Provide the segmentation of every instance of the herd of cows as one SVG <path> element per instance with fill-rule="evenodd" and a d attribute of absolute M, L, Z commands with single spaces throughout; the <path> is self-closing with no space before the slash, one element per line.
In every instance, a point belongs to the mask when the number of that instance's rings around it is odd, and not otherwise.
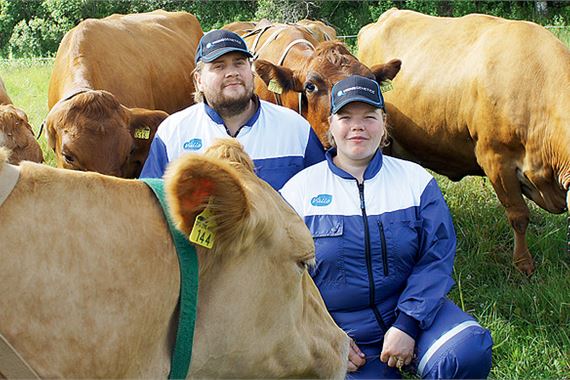
<path fill-rule="evenodd" d="M 163 118 L 192 104 L 194 55 L 203 31 L 195 16 L 182 12 L 155 11 L 143 14 L 115 15 L 99 20 L 85 20 L 66 34 L 59 46 L 49 84 L 48 107 L 43 129 L 60 167 L 77 171 L 66 171 L 24 162 L 17 168 L 19 179 L 2 205 L 2 192 L 7 182 L 4 175 L 23 159 L 42 163 L 43 157 L 24 112 L 13 105 L 0 80 L 0 145 L 12 150 L 10 158 L 0 149 L 0 239 L 3 248 L 18 255 L 1 255 L 0 266 L 8 269 L 0 285 L 0 309 L 7 311 L 0 324 L 0 333 L 13 343 L 40 377 L 164 377 L 168 372 L 179 284 L 176 255 L 163 216 L 146 184 L 114 177 L 137 178 L 155 133 Z M 232 23 L 224 27 L 242 35 L 255 56 L 256 91 L 261 98 L 294 109 L 308 120 L 325 146 L 332 84 L 354 73 L 392 82 L 392 89 L 385 93 L 391 142 L 385 153 L 412 160 L 456 181 L 467 175 L 487 175 L 505 211 L 515 234 L 514 263 L 523 273 L 531 274 L 535 267 L 525 238 L 530 215 L 523 194 L 548 212 L 561 213 L 567 209 L 570 175 L 570 49 L 537 24 L 474 14 L 459 18 L 440 18 L 392 8 L 359 32 L 357 58 L 337 39 L 334 29 L 316 20 L 281 25 L 265 21 Z M 165 183 L 179 227 L 187 234 L 207 198 L 213 199 L 220 228 L 214 250 L 197 249 L 200 265 L 200 289 L 191 375 L 202 377 L 344 377 L 348 338 L 333 323 L 302 264 L 314 258 L 311 236 L 274 191 L 254 176 L 248 157 L 230 141 L 215 146 L 203 157 L 193 156 L 170 167 Z M 39 228 L 36 221 L 40 214 L 50 221 Z M 259 240 L 251 241 L 247 232 L 256 231 Z M 79 228 L 86 231 L 79 236 L 69 234 Z"/>

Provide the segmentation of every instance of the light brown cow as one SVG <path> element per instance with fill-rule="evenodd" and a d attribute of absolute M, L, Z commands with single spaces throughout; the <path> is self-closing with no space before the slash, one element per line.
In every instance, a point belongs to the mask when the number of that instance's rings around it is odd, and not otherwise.
<path fill-rule="evenodd" d="M 415 12 L 392 9 L 383 14 L 375 24 L 370 24 L 360 31 L 358 40 L 359 56 L 363 63 L 370 65 L 396 57 L 403 60 L 402 70 L 394 82 L 394 90 L 386 94 L 394 155 L 414 160 L 454 180 L 459 180 L 466 175 L 487 175 L 515 232 L 514 261 L 518 269 L 530 275 L 535 268 L 526 241 L 526 232 L 529 221 L 529 210 L 523 198 L 523 194 L 549 212 L 560 213 L 566 208 L 565 195 L 570 183 L 570 50 L 547 30 L 533 23 L 474 14 L 459 18 L 443 18 L 427 16 Z"/>
<path fill-rule="evenodd" d="M 13 105 L 11 100 L 7 93 L 4 83 L 0 80 L 0 147 L 7 147 L 11 152 L 9 163 L 16 164 L 23 160 L 27 160 L 40 163 L 43 162 L 43 155 L 40 147 L 33 134 L 32 128 L 28 121 L 28 117 L 24 111 Z"/>
<path fill-rule="evenodd" d="M 298 112 L 307 119 L 322 143 L 328 148 L 329 144 L 326 134 L 329 128 L 330 104 L 330 90 L 336 82 L 353 74 L 389 79 L 395 78 L 400 66 L 400 61 L 394 60 L 384 65 L 378 65 L 372 70 L 362 64 L 352 55 L 343 43 L 336 41 L 319 43 L 307 28 L 293 25 L 260 23 L 256 24 L 256 30 L 242 35 L 251 51 L 255 53 L 257 58 L 254 65 L 256 74 L 255 91 L 262 99 L 288 107 Z"/>
<path fill-rule="evenodd" d="M 156 11 L 148 13 L 125 15 L 114 15 L 100 20 L 90 19 L 83 21 L 64 36 L 57 53 L 49 86 L 48 101 L 50 112 L 46 119 L 46 132 L 50 146 L 54 149 L 59 167 L 82 170 L 96 171 L 106 174 L 125 177 L 138 177 L 146 158 L 151 141 L 160 122 L 170 113 L 180 110 L 192 104 L 194 87 L 191 74 L 195 66 L 194 59 L 197 44 L 203 33 L 197 19 L 189 13 Z"/>
<path fill-rule="evenodd" d="M 12 164 L 19 164 L 23 159 L 40 163 L 43 162 L 43 155 L 40 147 L 34 136 L 32 128 L 28 121 L 27 116 L 22 110 L 10 104 L 6 105 L 0 105 L 0 147 L 7 147 L 11 152 L 9 162 Z"/>
<path fill-rule="evenodd" d="M 177 301 L 179 293 L 179 264 L 167 225 L 158 202 L 145 183 L 101 175 L 57 169 L 23 162 L 19 182 L 0 208 L 0 267 L 4 270 L 0 287 L 0 332 L 41 377 L 78 378 L 165 378 L 169 372 L 173 335 L 177 322 Z M 349 338 L 333 321 L 307 271 L 306 265 L 314 262 L 314 247 L 311 236 L 303 222 L 271 187 L 254 175 L 252 162 L 234 140 L 213 146 L 205 155 L 188 155 L 171 165 L 165 179 L 167 197 L 176 223 L 185 234 L 189 234 L 197 214 L 209 203 L 216 225 L 213 249 L 197 247 L 199 267 L 199 291 L 190 376 L 200 378 L 345 377 Z M 4 185 L 2 175 L 3 154 L 0 149 L 0 189 Z M 49 219 L 51 223 L 37 223 L 38 218 Z"/>
<path fill-rule="evenodd" d="M 326 24 L 323 21 L 317 20 L 302 19 L 304 20 L 299 20 L 296 24 L 304 26 L 308 28 L 312 32 L 314 37 L 320 42 L 329 41 L 335 40 L 337 35 L 336 31 L 333 27 Z"/>
<path fill-rule="evenodd" d="M 255 29 L 257 22 L 255 21 L 237 21 L 229 24 L 226 24 L 223 28 L 223 29 L 232 31 L 233 32 L 237 34 L 241 35 L 249 31 L 251 31 Z"/>

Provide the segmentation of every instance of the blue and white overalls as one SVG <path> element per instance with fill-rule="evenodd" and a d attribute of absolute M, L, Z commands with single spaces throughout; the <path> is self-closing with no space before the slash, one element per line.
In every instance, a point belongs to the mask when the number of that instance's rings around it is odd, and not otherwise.
<path fill-rule="evenodd" d="M 492 343 L 490 333 L 446 297 L 454 282 L 451 277 L 456 247 L 456 238 L 450 213 L 435 179 L 417 164 L 376 153 L 365 171 L 363 184 L 359 184 L 355 178 L 335 165 L 332 158 L 336 153 L 334 149 L 326 152 L 326 160 L 301 171 L 281 188 L 282 195 L 304 220 L 313 235 L 316 251 L 316 265 L 311 274 L 320 291 L 330 313 L 339 326 L 351 336 L 367 357 L 367 363 L 356 372 L 349 374 L 349 378 L 400 378 L 399 371 L 379 361 L 384 335 L 390 326 L 395 326 L 416 340 L 416 359 L 412 364 L 422 378 L 485 378 L 490 371 Z"/>

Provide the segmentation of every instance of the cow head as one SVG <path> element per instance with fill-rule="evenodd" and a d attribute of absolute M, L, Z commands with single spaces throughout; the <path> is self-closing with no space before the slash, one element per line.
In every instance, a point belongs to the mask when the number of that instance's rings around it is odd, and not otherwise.
<path fill-rule="evenodd" d="M 87 171 L 95 171 L 104 174 L 128 178 L 133 178 L 138 176 L 147 157 L 151 142 L 159 125 L 169 114 L 162 111 L 137 108 L 128 108 L 120 104 L 111 93 L 99 89 L 80 93 L 68 99 L 57 103 L 46 118 L 46 132 L 49 144 L 56 156 L 58 167 Z"/>
<path fill-rule="evenodd" d="M 348 338 L 336 325 L 328 313 L 317 289 L 307 271 L 307 266 L 314 262 L 314 245 L 310 234 L 302 220 L 270 186 L 255 176 L 252 162 L 234 139 L 215 144 L 203 155 L 187 155 L 170 165 L 165 176 L 165 185 L 176 224 L 186 235 L 190 234 L 197 215 L 207 207 L 213 215 L 215 237 L 212 249 L 197 247 L 200 268 L 198 312 L 194 345 L 205 349 L 193 352 L 191 377 L 311 377 L 344 377 L 346 369 L 347 347 Z"/>
<path fill-rule="evenodd" d="M 320 43 L 313 54 L 308 57 L 294 70 L 283 66 L 279 66 L 265 60 L 257 60 L 255 64 L 255 72 L 268 87 L 272 80 L 274 88 L 277 83 L 283 92 L 281 96 L 283 105 L 294 110 L 301 109 L 301 113 L 308 121 L 325 147 L 330 146 L 326 136 L 329 127 L 330 105 L 330 90 L 335 83 L 351 75 L 356 74 L 372 78 L 376 75 L 369 68 L 358 61 L 340 41 Z M 399 70 L 402 63 L 398 60 L 394 60 L 382 65 L 386 67 L 382 71 L 383 77 L 375 77 L 380 80 L 393 79 Z"/>
<path fill-rule="evenodd" d="M 37 162 L 43 162 L 43 155 L 40 147 L 33 134 L 32 128 L 28 121 L 27 115 L 20 109 L 12 105 L 0 105 L 0 146 L 4 146 L 12 151 L 9 163 L 16 164 L 23 160 L 27 160 Z"/>

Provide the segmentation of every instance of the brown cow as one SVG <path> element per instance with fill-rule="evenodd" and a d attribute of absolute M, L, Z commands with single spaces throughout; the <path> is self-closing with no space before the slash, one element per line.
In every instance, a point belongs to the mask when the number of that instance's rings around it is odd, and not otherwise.
<path fill-rule="evenodd" d="M 304 26 L 308 28 L 312 32 L 314 37 L 320 42 L 336 40 L 336 31 L 333 27 L 326 24 L 323 21 L 317 20 L 302 19 L 304 20 L 299 20 L 296 24 Z"/>
<path fill-rule="evenodd" d="M 43 155 L 40 147 L 34 136 L 32 128 L 28 121 L 27 115 L 20 109 L 10 104 L 6 105 L 0 105 L 0 145 L 9 149 L 11 152 L 9 163 L 17 165 L 23 160 L 27 160 L 40 163 L 43 162 Z"/>
<path fill-rule="evenodd" d="M 307 119 L 323 144 L 328 148 L 329 144 L 326 134 L 329 128 L 330 104 L 330 90 L 336 82 L 352 74 L 356 74 L 384 79 L 392 79 L 398 73 L 400 61 L 394 60 L 386 64 L 375 67 L 374 72 L 360 62 L 351 54 L 343 43 L 336 41 L 319 43 L 305 27 L 281 24 L 270 24 L 261 22 L 256 25 L 256 30 L 242 35 L 251 51 L 256 54 L 255 69 L 256 74 L 255 91 L 261 98 L 295 110 Z"/>
<path fill-rule="evenodd" d="M 194 59 L 197 44 L 203 33 L 197 19 L 190 13 L 155 11 L 148 13 L 125 15 L 114 15 L 100 20 L 90 19 L 83 21 L 64 36 L 57 53 L 49 86 L 48 101 L 50 112 L 46 119 L 46 131 L 49 143 L 55 152 L 59 167 L 93 171 L 124 177 L 137 177 L 148 154 L 150 143 L 159 124 L 167 115 L 191 105 L 194 88 L 191 73 L 195 66 Z"/>
<path fill-rule="evenodd" d="M 535 269 L 525 236 L 529 220 L 529 210 L 523 198 L 523 194 L 549 212 L 560 213 L 566 209 L 565 195 L 570 183 L 570 54 L 568 48 L 544 28 L 529 22 L 504 20 L 500 18 L 474 14 L 459 18 L 442 18 L 423 15 L 415 12 L 392 9 L 383 14 L 375 24 L 370 24 L 360 31 L 358 40 L 359 58 L 369 65 L 399 56 L 405 64 L 394 83 L 394 90 L 386 94 L 394 155 L 414 160 L 454 180 L 459 180 L 466 175 L 487 175 L 504 207 L 515 236 L 514 262 L 521 271 L 530 274 Z"/>
<path fill-rule="evenodd" d="M 251 31 L 255 29 L 257 22 L 253 21 L 236 21 L 226 25 L 222 27 L 223 29 L 232 31 L 233 32 L 237 34 L 241 35 L 249 31 Z"/>
<path fill-rule="evenodd" d="M 177 301 L 180 289 L 179 263 L 162 210 L 149 188 L 140 181 L 59 169 L 23 162 L 19 181 L 0 209 L 0 267 L 4 270 L 0 287 L 0 332 L 42 378 L 165 378 L 169 372 L 171 351 L 177 322 Z M 176 224 L 188 235 L 198 214 L 208 203 L 216 225 L 213 249 L 196 247 L 199 266 L 199 288 L 190 377 L 205 378 L 292 378 L 303 377 L 344 378 L 348 353 L 348 336 L 333 322 L 305 266 L 314 262 L 314 244 L 303 222 L 272 188 L 253 174 L 253 163 L 234 140 L 213 147 L 204 155 L 188 155 L 171 165 L 165 179 L 167 196 Z M 0 190 L 5 184 L 2 170 L 7 171 L 0 149 Z M 37 217 L 50 219 L 50 223 L 38 223 Z"/>
<path fill-rule="evenodd" d="M 11 152 L 9 163 L 16 164 L 23 160 L 27 160 L 40 163 L 43 162 L 43 155 L 40 147 L 33 134 L 32 128 L 28 121 L 28 117 L 24 111 L 12 105 L 12 102 L 7 93 L 4 84 L 0 78 L 0 147 L 7 147 Z"/>

